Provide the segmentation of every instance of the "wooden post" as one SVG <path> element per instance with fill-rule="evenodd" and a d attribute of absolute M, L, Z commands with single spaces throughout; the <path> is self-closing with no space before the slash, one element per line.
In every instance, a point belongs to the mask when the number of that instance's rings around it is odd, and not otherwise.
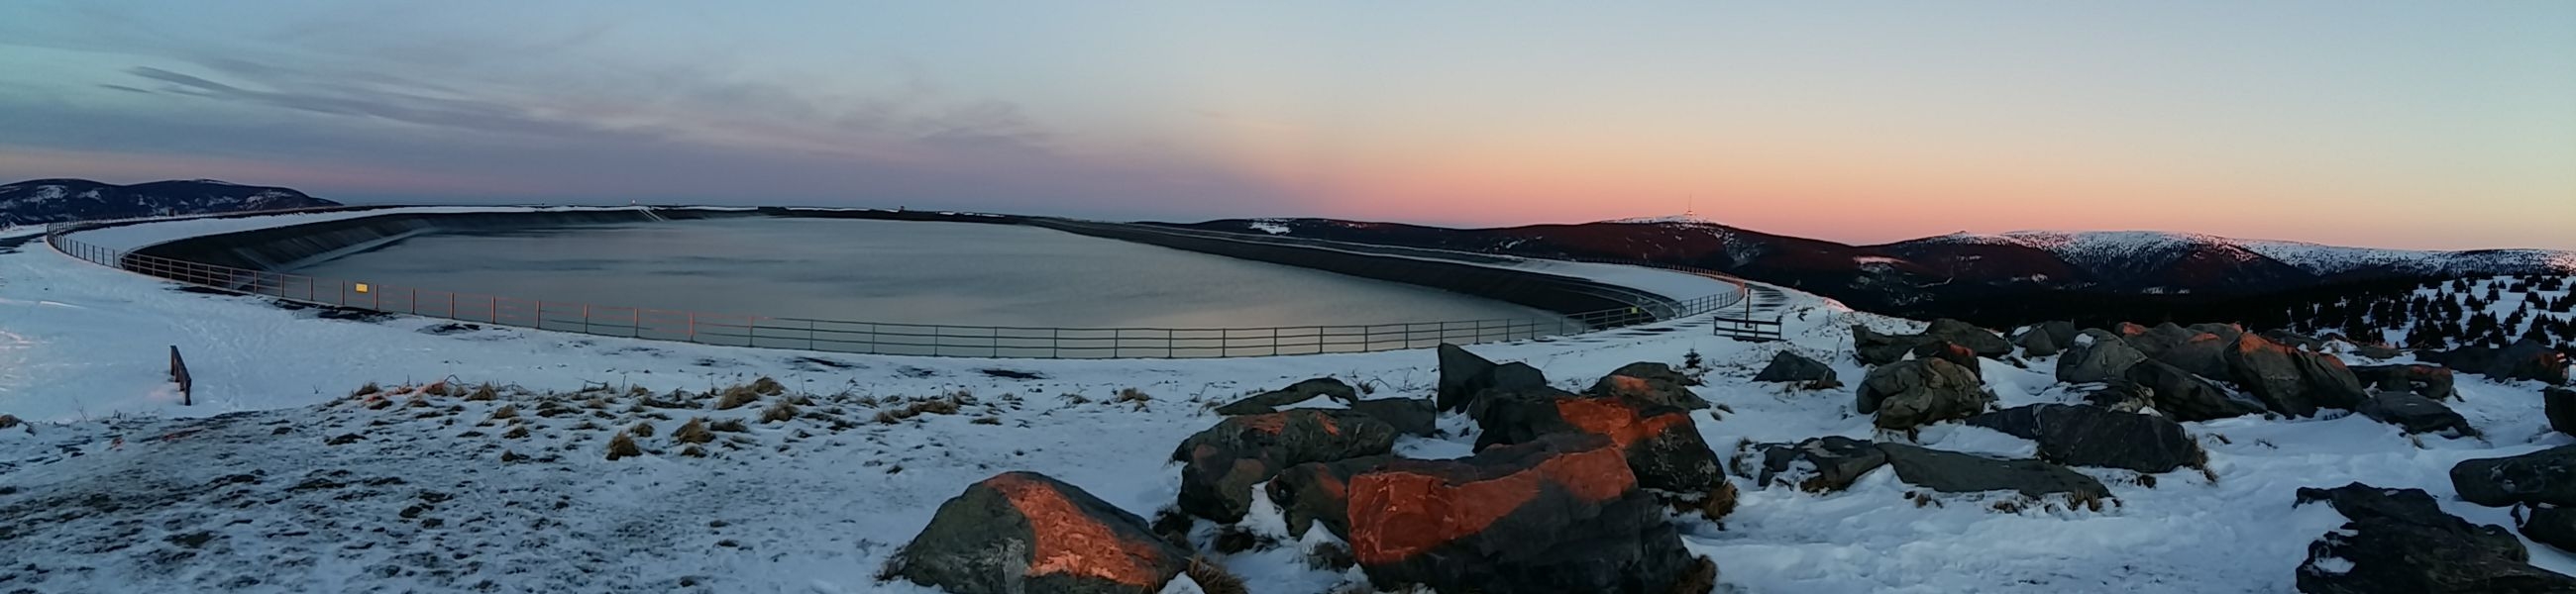
<path fill-rule="evenodd" d="M 176 346 L 172 345 L 169 350 L 170 372 L 171 381 L 178 383 L 183 405 L 192 405 L 192 379 Z"/>

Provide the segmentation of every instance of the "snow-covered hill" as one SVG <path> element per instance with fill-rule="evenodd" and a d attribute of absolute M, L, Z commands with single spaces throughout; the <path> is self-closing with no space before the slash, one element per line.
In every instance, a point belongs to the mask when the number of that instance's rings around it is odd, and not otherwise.
<path fill-rule="evenodd" d="M 337 202 L 315 198 L 288 188 L 248 186 L 212 180 L 174 180 L 121 186 L 80 179 L 41 179 L 0 185 L 0 225 L 31 225 L 71 221 L 339 206 Z"/>
<path fill-rule="evenodd" d="M 2017 231 L 1998 234 L 1953 234 L 1912 241 L 1919 242 L 2017 245 L 2048 251 L 2077 264 L 2109 268 L 2111 263 L 2144 255 L 2208 252 L 2228 260 L 2249 262 L 2266 259 L 2288 265 L 2307 273 L 2327 277 L 2368 272 L 2389 272 L 2433 276 L 2502 274 L 2576 273 L 2576 252 L 2530 249 L 2498 249 L 2455 251 L 2409 250 L 2336 246 L 2290 241 L 2236 239 L 2204 234 L 2155 231 Z"/>

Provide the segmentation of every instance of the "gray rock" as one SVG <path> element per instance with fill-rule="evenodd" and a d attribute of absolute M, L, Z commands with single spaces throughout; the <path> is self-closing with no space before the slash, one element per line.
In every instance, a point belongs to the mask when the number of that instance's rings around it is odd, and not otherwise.
<path fill-rule="evenodd" d="M 1994 395 L 1985 389 L 1977 377 L 1959 366 L 1940 359 L 1915 359 L 1878 367 L 1870 372 L 1857 392 L 1856 409 L 1863 414 L 1876 414 L 1876 426 L 1888 429 L 1910 429 L 1939 421 L 1965 418 L 1985 411 L 1995 400 Z"/>
<path fill-rule="evenodd" d="M 1623 366 L 1599 379 L 1586 393 L 1601 396 L 1623 396 L 1643 399 L 1657 404 L 1693 410 L 1710 408 L 1711 403 L 1686 388 L 1697 382 L 1661 363 L 1639 362 Z"/>
<path fill-rule="evenodd" d="M 2436 400 L 2456 399 L 2454 376 L 2452 370 L 2438 365 L 2418 364 L 2393 364 L 2370 366 L 2352 366 L 2347 369 L 2360 381 L 2371 388 L 2382 391 L 2406 391 Z"/>
<path fill-rule="evenodd" d="M 2312 336 L 2282 329 L 2274 329 L 2259 333 L 2262 337 L 2271 342 L 2293 348 L 2315 351 L 2324 349 L 2327 345 L 2323 340 Z"/>
<path fill-rule="evenodd" d="M 2534 380 L 2555 385 L 2568 383 L 2570 378 L 2568 361 L 2565 355 L 2536 340 L 2524 338 L 2502 349 L 2479 345 L 2464 346 L 2445 352 L 2419 352 L 2418 357 L 2423 360 L 2442 364 L 2459 372 L 2485 375 L 2498 380 Z"/>
<path fill-rule="evenodd" d="M 2124 336 L 2130 345 L 2149 357 L 2153 358 L 2167 350 L 2185 343 L 2198 333 L 2171 322 L 2166 322 L 2140 332 Z"/>
<path fill-rule="evenodd" d="M 2448 472 L 2456 491 L 2462 499 L 2476 504 L 2497 507 L 2520 504 L 2576 505 L 2576 445 L 2567 445 L 2511 457 L 2463 460 Z"/>
<path fill-rule="evenodd" d="M 2336 531 L 2328 532 L 2310 545 L 2307 558 L 2296 570 L 2297 590 L 2311 594 L 2444 593 L 2531 593 L 2576 591 L 2576 579 L 2533 567 L 2521 542 L 2500 526 L 2473 524 L 2441 511 L 2432 497 L 2420 489 L 2380 489 L 2356 483 L 2332 489 L 2301 488 L 2297 494 L 2297 505 L 2326 501 L 2349 520 Z"/>
<path fill-rule="evenodd" d="M 2388 359 L 2400 356 L 2403 352 L 2395 346 L 2373 342 L 2364 342 L 2354 344 L 2354 351 L 2357 355 L 2373 359 Z"/>
<path fill-rule="evenodd" d="M 2060 381 L 2072 383 L 2090 383 L 2103 382 L 2123 377 L 2130 367 L 2147 360 L 2146 355 L 2128 344 L 2126 340 L 2109 332 L 2096 329 L 2084 331 L 2058 360 L 2056 374 Z"/>
<path fill-rule="evenodd" d="M 2576 507 L 2544 506 L 2526 509 L 2518 526 L 2520 533 L 2532 540 L 2565 551 L 2576 551 Z"/>
<path fill-rule="evenodd" d="M 1913 347 L 1921 342 L 1918 336 L 1908 335 L 1881 334 L 1863 325 L 1854 324 L 1852 328 L 1856 359 L 1865 365 L 1884 365 L 1901 360 Z"/>
<path fill-rule="evenodd" d="M 2048 335 L 2050 341 L 2058 345 L 2062 348 L 2072 343 L 2079 330 L 2071 321 L 2058 320 L 2044 322 L 2035 327 L 2035 329 Z"/>
<path fill-rule="evenodd" d="M 1769 382 L 1793 382 L 1838 381 L 1837 374 L 1828 364 L 1785 350 L 1776 354 L 1768 365 L 1754 377 L 1754 381 Z"/>
<path fill-rule="evenodd" d="M 1944 340 L 1965 347 L 1977 356 L 1991 358 L 2007 356 L 2014 350 L 2012 344 L 2001 336 L 1987 329 L 1959 320 L 1943 318 L 1934 320 L 1921 335 L 1926 338 Z"/>
<path fill-rule="evenodd" d="M 2188 326 L 2184 329 L 2196 334 L 2210 334 L 2216 336 L 2219 340 L 2219 344 L 2231 344 L 2244 333 L 2244 328 L 2236 324 L 2222 323 L 2202 323 Z"/>
<path fill-rule="evenodd" d="M 1242 415 L 1274 412 L 1280 408 L 1300 403 L 1321 396 L 1349 402 L 1357 400 L 1357 390 L 1338 379 L 1326 377 L 1303 380 L 1282 389 L 1261 393 L 1214 409 L 1221 415 Z"/>
<path fill-rule="evenodd" d="M 1480 451 L 1493 447 L 1534 442 L 1555 434 L 1578 433 L 1604 436 L 1619 448 L 1640 486 L 1667 493 L 1698 495 L 1708 493 L 1723 476 L 1716 452 L 1707 444 L 1687 410 L 1634 396 L 1570 394 L 1553 388 L 1541 387 L 1525 390 L 1489 392 L 1484 398 L 1485 406 L 1474 418 L 1480 430 L 1474 447 Z"/>
<path fill-rule="evenodd" d="M 1191 515 L 1224 523 L 1239 522 L 1250 509 L 1253 485 L 1270 480 L 1282 469 L 1299 464 L 1332 461 L 1390 453 L 1397 432 L 1393 426 L 1357 411 L 1296 409 L 1274 413 L 1226 417 L 1213 426 L 1182 441 L 1170 459 L 1184 463 L 1177 507 Z"/>
<path fill-rule="evenodd" d="M 2207 380 L 2162 362 L 2148 361 L 2130 367 L 2125 378 L 2147 389 L 2159 413 L 2178 421 L 2201 421 L 2255 414 L 2265 411 L 2261 404 L 2237 399 L 2229 396 L 2226 391 Z"/>
<path fill-rule="evenodd" d="M 2015 339 L 2015 344 L 2020 346 L 2025 355 L 2033 357 L 2042 357 L 2056 355 L 2062 353 L 2065 348 L 2049 333 L 2039 328 L 2035 327 L 2026 331 Z"/>
<path fill-rule="evenodd" d="M 2225 376 L 2228 368 L 2223 354 L 2236 339 L 2213 333 L 2201 332 L 2166 346 L 2158 352 L 2148 355 L 2151 359 L 2173 365 L 2186 371 L 2206 377 Z M 2241 331 L 2235 336 L 2242 337 Z"/>
<path fill-rule="evenodd" d="M 2140 413 L 2154 406 L 2154 391 L 2140 384 L 2123 379 L 2099 384 L 2087 384 L 2078 386 L 2074 389 L 2083 399 L 2083 403 L 2120 412 Z"/>
<path fill-rule="evenodd" d="M 2472 437 L 2480 434 L 2463 417 L 2439 402 L 2405 391 L 2383 391 L 2374 395 L 2355 411 L 2372 419 L 2400 427 L 2409 434 L 2442 432 L 2457 437 Z"/>
<path fill-rule="evenodd" d="M 2264 402 L 2269 410 L 2292 416 L 2312 416 L 2319 407 L 2356 408 L 2368 395 L 2351 371 L 2331 355 L 2290 349 L 2260 336 L 2247 334 L 2225 352 L 2230 377 L 2248 392 Z"/>
<path fill-rule="evenodd" d="M 1966 493 L 2009 490 L 2034 498 L 2064 494 L 2077 502 L 2098 500 L 2109 496 L 2107 489 L 2095 479 L 2054 464 L 2037 460 L 2002 459 L 1884 442 L 1876 444 L 1887 456 L 1899 479 L 1906 483 L 1948 493 Z"/>
<path fill-rule="evenodd" d="M 1437 408 L 1430 400 L 1418 398 L 1382 398 L 1356 401 L 1349 405 L 1350 410 L 1371 417 L 1388 424 L 1400 434 L 1420 436 L 1430 436 L 1437 433 Z"/>
<path fill-rule="evenodd" d="M 1805 439 L 1795 444 L 1777 443 L 1755 445 L 1750 454 L 1758 460 L 1757 465 L 1740 461 L 1737 473 L 1756 479 L 1759 485 L 1788 485 L 1809 492 L 1834 492 L 1846 489 L 1864 475 L 1886 464 L 1888 456 L 1869 441 L 1836 436 Z"/>
<path fill-rule="evenodd" d="M 1144 519 L 1105 502 L 1080 489 L 1034 472 L 1007 472 L 977 483 L 940 506 L 925 528 L 896 555 L 887 568 L 887 574 L 957 594 L 1100 594 L 1156 592 L 1188 566 L 1191 554 L 1157 537 Z"/>
<path fill-rule="evenodd" d="M 2576 435 L 2576 390 L 2571 390 L 2551 387 L 2543 390 L 2544 413 L 2552 429 L 2565 434 Z"/>
<path fill-rule="evenodd" d="M 2012 408 L 1971 417 L 1965 423 L 2036 441 L 2040 459 L 2065 465 L 2119 468 L 2150 473 L 2168 472 L 2182 467 L 2197 467 L 2207 459 L 2204 451 L 2178 423 L 2160 417 L 2124 412 L 2086 405 L 2039 404 Z"/>
<path fill-rule="evenodd" d="M 1456 345 L 1443 343 L 1437 349 L 1440 373 L 1436 389 L 1435 402 L 1441 410 L 1458 411 L 1471 409 L 1474 399 L 1481 393 L 1488 390 L 1515 390 L 1547 385 L 1547 380 L 1539 370 L 1519 362 L 1497 365 Z"/>
<path fill-rule="evenodd" d="M 1904 356 L 1923 344 L 1936 341 L 1946 341 L 1960 345 L 1980 357 L 2001 357 L 2011 354 L 2013 347 L 2011 342 L 1988 330 L 1963 321 L 1944 318 L 1933 321 L 1924 332 L 1910 335 L 1881 334 L 1860 325 L 1853 326 L 1855 353 L 1860 362 L 1871 365 L 1883 365 L 1902 360 Z"/>

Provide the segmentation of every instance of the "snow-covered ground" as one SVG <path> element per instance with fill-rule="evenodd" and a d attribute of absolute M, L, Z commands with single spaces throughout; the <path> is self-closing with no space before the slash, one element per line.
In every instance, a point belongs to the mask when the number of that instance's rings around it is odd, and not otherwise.
<path fill-rule="evenodd" d="M 968 483 L 1011 469 L 1048 473 L 1144 516 L 1174 500 L 1178 470 L 1164 462 L 1175 443 L 1218 419 L 1206 407 L 1308 377 L 1334 375 L 1384 396 L 1428 396 L 1437 377 L 1430 351 L 1211 360 L 992 360 L 849 355 L 691 345 L 489 328 L 437 333 L 443 322 L 402 318 L 366 322 L 317 319 L 254 299 L 184 293 L 165 283 L 78 262 L 32 242 L 0 257 L 0 412 L 39 422 L 0 436 L 0 591 L 71 592 L 533 591 L 926 592 L 910 584 L 874 582 L 879 565 Z M 1884 467 L 1848 491 L 1821 496 L 1742 482 L 1741 507 L 1720 526 L 1685 519 L 1688 546 L 1718 562 L 1723 582 L 1744 592 L 2287 592 L 2308 543 L 2344 520 L 2326 506 L 2291 507 L 2294 489 L 2352 482 L 2431 491 L 2450 512 L 2480 523 L 2510 524 L 2505 511 L 2453 501 L 2446 470 L 2461 459 L 2517 454 L 2576 441 L 2548 430 L 2535 385 L 2462 375 L 2455 407 L 2487 438 L 2412 437 L 2360 416 L 2281 420 L 2245 418 L 2185 424 L 2209 451 L 2213 481 L 2189 470 L 2157 476 L 2150 488 L 2129 471 L 2084 469 L 2108 484 L 2120 503 L 2098 512 L 2031 509 L 2006 514 L 1972 502 L 1919 508 Z M 1832 363 L 1847 383 L 1858 383 L 1848 326 L 1911 331 L 1921 324 L 1859 313 L 1812 295 L 1783 290 L 1787 342 L 1750 345 L 1712 336 L 1703 318 L 1560 339 L 1473 347 L 1491 359 L 1526 361 L 1574 389 L 1629 361 L 1680 363 L 1695 352 L 1712 368 L 1696 392 L 1732 411 L 1696 417 L 1712 446 L 1835 435 L 1876 437 L 1847 390 L 1805 391 L 1748 380 L 1777 350 L 1792 349 Z M 1352 576 L 1307 570 L 1289 549 L 1217 557 L 1263 593 L 1321 592 Z M 1983 375 L 2006 406 L 2073 399 L 2040 361 L 1985 361 Z M 706 390 L 771 376 L 806 398 L 790 421 L 756 421 L 781 395 L 728 411 L 668 392 Z M 2028 441 L 1948 423 L 1921 432 L 1933 448 L 2028 455 Z M 670 435 L 692 417 L 748 420 L 689 457 Z M 167 346 L 179 345 L 197 378 L 197 406 L 177 406 L 164 376 Z M 1470 451 L 1469 422 L 1443 418 L 1456 437 L 1400 441 L 1409 456 L 1457 456 Z M 452 385 L 513 384 L 530 390 L 483 401 L 404 388 L 452 378 Z M 642 422 L 655 427 L 640 459 L 604 460 L 611 434 Z M 880 421 L 879 414 L 963 392 L 958 412 Z M 2531 543 L 2536 565 L 2576 572 L 2576 559 Z M 369 381 L 392 388 L 392 395 L 348 396 Z M 1152 400 L 1116 402 L 1125 387 Z"/>

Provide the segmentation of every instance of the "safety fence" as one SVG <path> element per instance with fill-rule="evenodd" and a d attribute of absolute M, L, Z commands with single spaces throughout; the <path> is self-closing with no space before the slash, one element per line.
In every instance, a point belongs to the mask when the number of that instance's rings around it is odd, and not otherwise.
<path fill-rule="evenodd" d="M 1205 358 L 1366 352 L 1546 338 L 1719 311 L 1747 301 L 1744 284 L 1713 273 L 1699 272 L 1734 283 L 1735 290 L 1671 303 L 1569 314 L 1560 317 L 1375 324 L 1234 328 L 1070 328 L 907 324 L 712 313 L 506 297 L 219 266 L 107 248 L 78 241 L 70 236 L 93 223 L 48 224 L 44 240 L 57 251 L 81 260 L 198 287 L 314 305 L 583 334 L 720 345 L 876 354 L 1022 358 Z"/>

